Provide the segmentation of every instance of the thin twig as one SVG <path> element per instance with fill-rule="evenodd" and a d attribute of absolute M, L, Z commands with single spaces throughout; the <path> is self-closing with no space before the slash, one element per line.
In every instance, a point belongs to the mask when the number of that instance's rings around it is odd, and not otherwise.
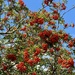
<path fill-rule="evenodd" d="M 75 6 L 73 6 L 73 7 L 68 10 L 69 11 L 64 12 L 62 16 L 60 17 L 62 17 L 68 12 L 75 8 Z"/>

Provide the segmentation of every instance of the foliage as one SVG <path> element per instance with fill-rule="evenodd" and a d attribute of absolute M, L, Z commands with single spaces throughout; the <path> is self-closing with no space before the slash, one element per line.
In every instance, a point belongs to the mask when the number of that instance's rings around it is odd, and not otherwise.
<path fill-rule="evenodd" d="M 66 29 L 69 27 L 74 27 L 74 24 L 69 24 L 65 23 L 65 21 L 63 17 L 65 13 L 65 11 L 61 16 L 62 11 L 66 10 L 66 0 L 60 0 L 60 2 L 58 2 L 51 0 L 44 0 L 42 4 L 42 8 L 36 12 L 34 12 L 28 9 L 22 0 L 17 0 L 19 1 L 13 0 L 9 0 L 3 1 L 5 0 L 0 0 L 0 16 L 1 14 L 0 23 L 0 74 L 3 75 L 68 75 L 74 75 L 75 73 L 73 73 L 74 67 L 74 60 L 72 56 L 70 55 L 74 55 L 75 45 L 75 38 L 73 38 L 69 35 L 71 34 L 66 33 L 65 30 Z M 50 11 L 48 11 L 47 12 L 46 7 L 48 7 Z"/>

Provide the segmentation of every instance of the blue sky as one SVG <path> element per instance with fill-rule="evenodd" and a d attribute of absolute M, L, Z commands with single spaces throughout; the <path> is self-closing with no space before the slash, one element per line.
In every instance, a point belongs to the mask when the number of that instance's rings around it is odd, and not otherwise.
<path fill-rule="evenodd" d="M 28 8 L 33 11 L 37 11 L 42 7 L 41 4 L 43 0 L 24 0 L 25 3 Z M 72 10 L 66 14 L 64 16 L 66 24 L 67 23 L 75 23 L 75 9 Z M 73 0 L 68 0 L 67 7 L 68 8 L 64 11 L 66 11 L 73 7 L 74 4 L 75 6 L 75 1 L 74 0 L 72 1 Z M 66 29 L 66 32 L 71 34 L 73 38 L 74 36 L 75 38 L 75 28 L 70 28 Z"/>

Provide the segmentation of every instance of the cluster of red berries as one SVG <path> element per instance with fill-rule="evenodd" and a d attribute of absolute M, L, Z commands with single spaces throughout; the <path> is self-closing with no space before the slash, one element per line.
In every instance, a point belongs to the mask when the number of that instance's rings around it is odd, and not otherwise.
<path fill-rule="evenodd" d="M 41 37 L 40 38 L 46 41 L 46 42 L 54 44 L 54 43 L 58 42 L 59 38 L 59 35 L 57 33 L 53 34 L 51 30 L 45 30 L 41 32 L 37 35 Z"/>
<path fill-rule="evenodd" d="M 24 4 L 23 0 L 19 0 L 19 3 L 21 7 L 25 5 Z"/>
<path fill-rule="evenodd" d="M 51 4 L 53 0 L 44 0 L 44 4 L 48 5 L 50 2 Z"/>
<path fill-rule="evenodd" d="M 8 54 L 7 53 L 6 58 L 12 61 L 15 61 L 16 59 L 16 55 L 14 54 Z"/>
<path fill-rule="evenodd" d="M 64 68 L 68 68 L 74 66 L 74 62 L 72 58 L 68 59 L 68 60 L 60 58 L 58 58 L 58 64 L 59 64 Z"/>
<path fill-rule="evenodd" d="M 24 64 L 24 62 L 20 62 L 20 63 L 16 65 L 17 69 L 21 72 L 25 72 L 27 68 L 26 67 Z"/>
<path fill-rule="evenodd" d="M 44 23 L 44 19 L 42 18 L 36 18 L 30 22 L 31 27 L 32 26 L 36 23 L 39 24 L 43 24 Z"/>
<path fill-rule="evenodd" d="M 33 59 L 28 58 L 30 57 L 28 50 L 26 50 L 24 51 L 24 55 L 23 58 L 24 56 L 24 61 L 30 65 L 31 66 L 32 66 L 38 63 L 39 61 L 40 63 L 40 58 L 36 55 L 40 54 L 41 50 L 40 48 L 36 48 L 36 50 L 33 55 Z"/>

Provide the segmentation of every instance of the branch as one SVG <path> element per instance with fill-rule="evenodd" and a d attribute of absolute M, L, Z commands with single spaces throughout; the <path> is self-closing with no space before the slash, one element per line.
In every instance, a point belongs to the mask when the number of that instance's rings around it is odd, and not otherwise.
<path fill-rule="evenodd" d="M 75 8 L 75 6 L 73 6 L 73 7 L 68 10 L 69 11 L 64 12 L 62 16 L 60 17 L 62 17 L 68 12 Z"/>
<path fill-rule="evenodd" d="M 7 31 L 8 32 L 0 32 L 0 35 L 9 34 L 11 34 L 15 32 L 17 30 L 15 30 L 11 32 Z M 18 22 L 16 22 L 17 25 L 21 22 L 25 21 L 23 20 L 25 19 L 22 19 Z M 18 25 L 18 27 L 19 27 L 19 26 Z M 18 28 L 17 27 L 17 29 L 18 29 Z"/>
<path fill-rule="evenodd" d="M 2 33 L 1 31 L 0 35 L 8 34 L 12 34 L 10 33 L 4 32 Z"/>

